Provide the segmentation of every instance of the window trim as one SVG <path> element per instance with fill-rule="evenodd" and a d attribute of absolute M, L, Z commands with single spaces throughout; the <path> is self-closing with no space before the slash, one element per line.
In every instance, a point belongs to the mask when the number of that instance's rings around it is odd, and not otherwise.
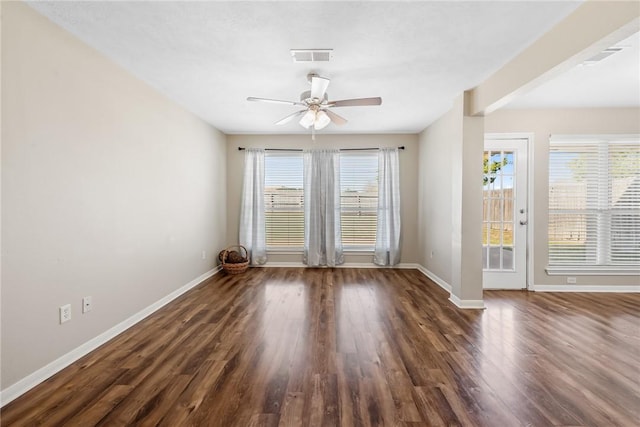
<path fill-rule="evenodd" d="M 640 274 L 640 269 L 630 266 L 622 266 L 622 265 L 614 269 L 609 266 L 584 266 L 579 268 L 574 266 L 547 266 L 545 270 L 549 276 L 559 275 L 563 276 L 567 275 L 578 276 L 623 276 L 636 275 Z"/>
<path fill-rule="evenodd" d="M 560 275 L 603 276 L 627 276 L 640 274 L 640 267 L 633 265 L 600 264 L 580 265 L 574 265 L 570 264 L 562 265 L 550 265 L 548 231 L 547 231 L 547 265 L 544 269 L 549 276 Z M 566 145 L 605 142 L 609 143 L 622 142 L 628 140 L 640 140 L 640 134 L 601 134 L 579 135 L 568 135 L 558 134 L 549 136 L 549 142 L 547 152 L 547 159 L 549 160 L 553 143 Z M 601 259 L 602 255 L 602 248 L 598 248 L 597 259 Z M 550 214 L 549 203 L 549 199 L 547 199 L 547 219 Z M 548 170 L 547 182 L 548 182 L 550 170 Z M 547 198 L 549 194 L 549 188 L 547 188 Z"/>

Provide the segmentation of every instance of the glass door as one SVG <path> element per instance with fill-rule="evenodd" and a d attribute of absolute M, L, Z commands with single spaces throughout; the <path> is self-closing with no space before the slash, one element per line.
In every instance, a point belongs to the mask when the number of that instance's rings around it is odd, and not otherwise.
<path fill-rule="evenodd" d="M 519 289 L 526 288 L 526 261 L 527 199 L 526 146 L 527 140 L 517 139 L 507 140 L 486 140 L 483 161 L 484 170 L 483 181 L 483 241 L 483 288 L 488 289 Z"/>

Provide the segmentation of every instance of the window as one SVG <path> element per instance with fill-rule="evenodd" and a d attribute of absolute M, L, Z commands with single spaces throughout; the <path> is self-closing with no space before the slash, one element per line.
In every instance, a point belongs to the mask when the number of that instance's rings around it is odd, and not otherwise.
<path fill-rule="evenodd" d="M 376 239 L 378 189 L 378 157 L 377 153 L 356 152 L 352 153 L 341 153 L 340 162 L 341 202 L 341 222 L 342 240 L 344 248 L 354 250 L 373 250 Z"/>
<path fill-rule="evenodd" d="M 550 142 L 549 174 L 549 270 L 571 267 L 581 268 L 586 270 L 611 269 L 636 269 L 640 267 L 640 140 L 635 137 L 598 138 L 594 137 L 583 138 L 553 137 Z"/>
<path fill-rule="evenodd" d="M 507 151 L 496 149 L 492 151 L 484 151 L 483 162 L 484 167 L 483 184 L 483 270 L 503 270 L 514 271 L 514 216 L 516 201 L 514 167 L 514 151 Z"/>
<path fill-rule="evenodd" d="M 266 243 L 268 250 L 300 250 L 304 245 L 304 202 L 303 179 L 303 154 L 294 152 L 267 152 L 265 156 L 265 211 Z M 356 152 L 341 153 L 340 160 L 342 242 L 346 250 L 373 250 L 375 245 L 377 220 L 378 172 L 378 153 Z"/>
<path fill-rule="evenodd" d="M 272 250 L 301 249 L 304 245 L 304 202 L 303 179 L 303 158 L 301 153 L 265 153 L 265 212 L 266 244 L 268 249 Z"/>

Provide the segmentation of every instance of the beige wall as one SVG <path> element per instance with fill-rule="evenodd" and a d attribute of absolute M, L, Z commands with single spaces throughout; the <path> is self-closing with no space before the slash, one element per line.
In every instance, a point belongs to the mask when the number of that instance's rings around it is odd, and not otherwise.
<path fill-rule="evenodd" d="M 418 211 L 419 225 L 418 229 L 419 251 L 418 263 L 447 283 L 451 285 L 452 236 L 453 220 L 452 189 L 454 177 L 451 169 L 452 165 L 453 148 L 451 140 L 461 140 L 463 133 L 461 104 L 453 108 L 424 130 L 419 136 L 419 168 Z"/>
<path fill-rule="evenodd" d="M 453 294 L 463 301 L 479 301 L 483 300 L 482 253 L 482 207 L 483 197 L 481 176 L 483 172 L 482 162 L 484 145 L 484 117 L 474 117 L 464 116 L 463 121 L 463 138 L 460 144 L 461 148 L 460 153 L 454 156 L 452 160 L 453 164 L 460 164 L 462 174 L 460 187 L 454 187 L 452 191 L 454 197 L 461 197 L 461 204 L 459 216 L 454 211 L 454 218 L 458 217 L 458 223 L 454 222 L 454 233 L 453 271 L 460 270 L 460 279 L 451 281 Z M 458 240 L 460 244 L 460 251 L 456 250 Z"/>
<path fill-rule="evenodd" d="M 2 2 L 2 334 L 2 389 L 6 388 L 181 287 L 216 266 L 215 254 L 225 243 L 226 207 L 226 136 L 162 96 L 20 2 Z M 58 324 L 58 306 L 72 304 L 72 320 L 62 325 Z M 92 295 L 94 310 L 81 315 L 81 298 Z M 201 260 L 201 251 L 207 250 L 207 259 Z"/>
<path fill-rule="evenodd" d="M 316 136 L 316 142 L 311 141 L 311 135 L 228 135 L 227 158 L 227 210 L 228 226 L 227 243 L 236 245 L 238 240 L 239 217 L 242 187 L 242 173 L 244 165 L 244 152 L 238 150 L 238 147 L 273 148 L 357 148 L 406 146 L 405 150 L 400 153 L 401 188 L 402 250 L 401 263 L 414 263 L 418 261 L 417 252 L 417 201 L 415 196 L 417 192 L 417 157 L 418 153 L 417 142 L 417 135 L 339 135 L 324 134 Z M 291 253 L 289 254 L 269 254 L 269 262 L 302 263 L 302 253 Z M 347 252 L 345 256 L 345 263 L 372 263 L 372 254 L 355 255 Z"/>
<path fill-rule="evenodd" d="M 452 299 L 458 304 L 480 307 L 482 298 L 481 229 L 482 180 L 482 169 L 481 165 L 484 133 L 482 117 L 464 117 L 465 99 L 461 94 L 454 102 L 451 109 L 419 135 L 419 168 L 418 215 L 419 263 L 429 271 L 451 287 Z"/>
<path fill-rule="evenodd" d="M 534 241 L 532 245 L 534 253 L 533 278 L 533 285 L 567 285 L 565 276 L 549 276 L 545 271 L 548 259 L 548 217 L 547 213 L 548 203 L 548 160 L 549 136 L 555 134 L 567 135 L 572 134 L 584 135 L 593 134 L 619 134 L 640 133 L 640 108 L 620 108 L 618 109 L 563 109 L 541 110 L 499 110 L 485 117 L 485 132 L 490 133 L 534 133 L 533 152 L 533 206 L 529 208 L 533 213 Z M 577 285 L 638 285 L 637 276 L 577 276 Z"/>

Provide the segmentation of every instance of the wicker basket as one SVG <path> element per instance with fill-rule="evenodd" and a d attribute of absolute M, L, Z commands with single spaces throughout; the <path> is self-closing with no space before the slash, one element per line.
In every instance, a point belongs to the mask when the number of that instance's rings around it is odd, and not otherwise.
<path fill-rule="evenodd" d="M 237 274 L 245 272 L 247 270 L 249 263 L 248 257 L 248 253 L 245 247 L 240 245 L 235 246 L 231 246 L 226 249 L 222 251 L 221 261 L 222 269 L 228 274 Z M 232 248 L 238 248 L 240 253 L 243 257 L 244 261 L 240 263 L 227 263 L 227 255 L 231 252 Z M 242 255 L 242 251 L 244 251 L 244 255 Z"/>

